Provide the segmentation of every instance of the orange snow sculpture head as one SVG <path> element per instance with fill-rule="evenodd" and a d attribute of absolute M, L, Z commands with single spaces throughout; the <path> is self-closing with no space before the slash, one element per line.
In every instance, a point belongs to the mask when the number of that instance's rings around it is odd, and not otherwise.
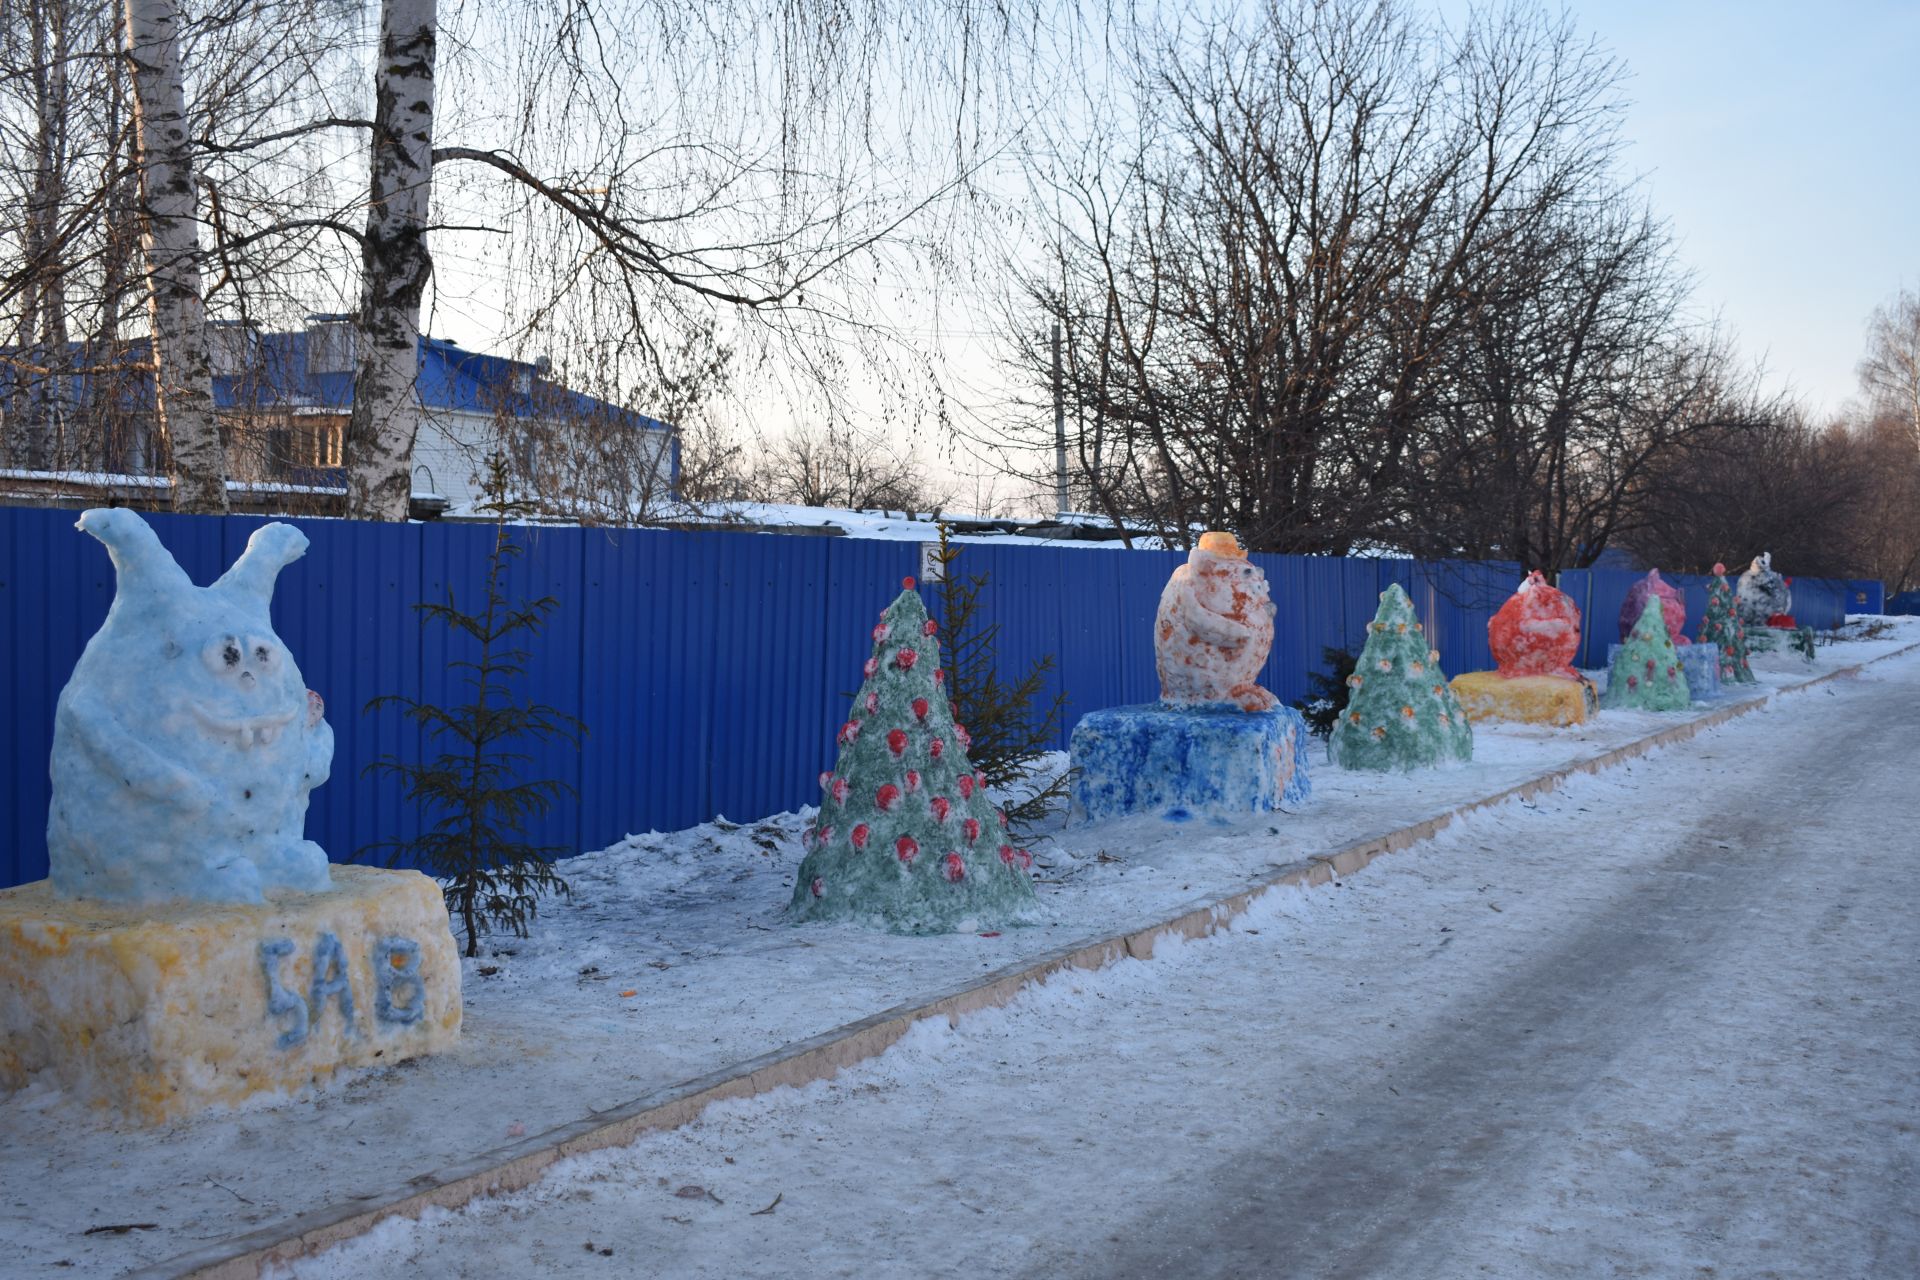
<path fill-rule="evenodd" d="M 1255 682 L 1272 646 L 1274 608 L 1265 578 L 1230 533 L 1206 532 L 1190 555 L 1188 563 L 1176 568 L 1164 590 L 1156 617 L 1155 650 L 1163 703 L 1177 705 L 1232 703 L 1247 711 L 1266 711 L 1279 704 L 1277 698 Z"/>
<path fill-rule="evenodd" d="M 1503 677 L 1548 676 L 1578 679 L 1571 662 L 1580 644 L 1581 616 L 1571 598 L 1546 582 L 1540 571 L 1533 571 L 1488 623 L 1489 642 L 1500 673 Z"/>

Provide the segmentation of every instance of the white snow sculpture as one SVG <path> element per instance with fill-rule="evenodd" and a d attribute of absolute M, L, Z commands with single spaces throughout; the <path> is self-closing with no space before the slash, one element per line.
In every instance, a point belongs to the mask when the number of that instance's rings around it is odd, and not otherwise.
<path fill-rule="evenodd" d="M 1792 614 L 1792 592 L 1784 577 L 1772 569 L 1770 552 L 1764 552 L 1754 558 L 1748 570 L 1741 574 L 1736 584 L 1736 601 L 1742 617 L 1750 629 L 1766 627 L 1770 617 Z"/>
<path fill-rule="evenodd" d="M 306 536 L 277 522 L 258 528 L 233 566 L 211 588 L 196 587 L 143 520 L 128 510 L 90 509 L 77 526 L 106 545 L 117 572 L 117 591 L 103 626 L 89 641 L 58 701 L 51 764 L 53 794 L 48 823 L 49 877 L 58 896 L 124 903 L 193 900 L 258 904 L 266 889 L 324 890 L 331 884 L 326 854 L 302 834 L 309 792 L 328 778 L 334 740 L 318 695 L 309 692 L 291 656 L 272 628 L 269 611 L 276 574 L 307 550 Z"/>

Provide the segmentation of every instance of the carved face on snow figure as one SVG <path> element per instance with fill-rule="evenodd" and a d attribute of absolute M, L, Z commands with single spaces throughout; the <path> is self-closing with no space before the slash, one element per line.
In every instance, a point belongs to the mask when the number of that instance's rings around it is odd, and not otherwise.
<path fill-rule="evenodd" d="M 210 588 L 195 587 L 141 518 L 125 510 L 91 510 L 78 525 L 106 545 L 117 569 L 117 593 L 102 629 L 90 640 L 58 702 L 52 763 L 53 795 L 48 831 L 51 879 L 60 894 L 125 903 L 183 899 L 258 903 L 268 889 L 320 890 L 330 884 L 325 853 L 302 836 L 308 793 L 328 777 L 333 743 L 318 696 L 308 691 L 296 664 L 270 624 L 271 593 L 279 570 L 303 554 L 308 540 L 292 526 L 271 523 L 256 531 L 232 568 Z"/>
<path fill-rule="evenodd" d="M 1155 650 L 1163 702 L 1175 705 L 1232 703 L 1247 711 L 1265 711 L 1277 705 L 1276 697 L 1255 682 L 1272 646 L 1274 608 L 1263 572 L 1251 562 L 1230 533 L 1205 533 L 1185 564 L 1176 568 L 1164 590 L 1156 617 Z"/>

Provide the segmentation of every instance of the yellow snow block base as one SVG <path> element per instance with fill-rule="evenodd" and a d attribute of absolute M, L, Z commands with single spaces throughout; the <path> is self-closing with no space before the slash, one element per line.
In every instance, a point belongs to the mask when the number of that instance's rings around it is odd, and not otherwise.
<path fill-rule="evenodd" d="M 279 893 L 260 905 L 173 903 L 134 907 L 58 899 L 44 880 L 0 892 L 0 1092 L 18 1089 L 41 1071 L 66 1092 L 139 1123 L 162 1124 L 214 1105 L 298 1089 L 344 1068 L 383 1065 L 450 1048 L 461 1026 L 460 969 L 441 890 L 420 873 L 336 865 L 326 893 Z"/>
<path fill-rule="evenodd" d="M 1583 677 L 1577 680 L 1548 676 L 1526 676 L 1507 678 L 1493 670 L 1459 674 L 1451 682 L 1451 689 L 1472 722 L 1499 720 L 1566 727 L 1582 723 L 1598 709 L 1594 686 Z"/>

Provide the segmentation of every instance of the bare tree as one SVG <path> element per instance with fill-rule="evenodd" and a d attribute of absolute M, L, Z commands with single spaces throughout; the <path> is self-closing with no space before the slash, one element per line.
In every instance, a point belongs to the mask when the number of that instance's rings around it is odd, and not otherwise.
<path fill-rule="evenodd" d="M 814 506 L 938 513 L 950 499 L 931 484 L 922 465 L 878 431 L 863 430 L 842 422 L 806 424 L 766 444 L 752 473 L 751 490 L 760 500 Z"/>
<path fill-rule="evenodd" d="M 180 54 L 180 17 L 174 0 L 124 0 L 123 15 L 127 59 L 133 92 L 136 156 L 142 196 L 141 225 L 151 323 L 156 424 L 171 459 L 174 506 L 188 512 L 226 512 L 227 457 L 214 416 L 211 368 L 201 284 L 198 203 Z"/>
<path fill-rule="evenodd" d="M 1860 367 L 1862 387 L 1877 410 L 1897 416 L 1920 447 L 1920 290 L 1902 289 L 1890 303 L 1875 310 L 1869 324 L 1868 352 Z"/>
<path fill-rule="evenodd" d="M 1048 263 L 1024 276 L 1021 307 L 1046 309 L 1067 329 L 1068 375 L 1084 487 L 1116 518 L 1146 504 L 1176 541 L 1200 525 L 1233 529 L 1254 548 L 1335 553 L 1388 538 L 1403 525 L 1406 486 L 1426 456 L 1424 435 L 1445 396 L 1445 353 L 1472 330 L 1466 283 L 1478 263 L 1567 216 L 1604 184 L 1614 147 L 1617 67 L 1563 22 L 1526 9 L 1503 10 L 1455 35 L 1421 24 L 1404 4 L 1317 3 L 1260 5 L 1250 17 L 1165 33 L 1133 51 L 1131 111 L 1144 141 L 1119 153 L 1098 145 L 1042 155 L 1034 166 L 1043 200 L 1056 209 Z M 1012 355 L 1039 380 L 1051 371 L 1045 348 L 1027 340 Z"/>
<path fill-rule="evenodd" d="M 419 425 L 416 383 L 422 300 L 433 268 L 426 235 L 433 168 L 435 65 L 437 49 L 436 0 L 382 0 L 379 54 L 375 74 L 375 104 L 370 133 L 370 188 L 364 237 L 354 396 L 346 443 L 348 513 L 364 518 L 405 520 L 411 491 L 412 452 Z"/>

